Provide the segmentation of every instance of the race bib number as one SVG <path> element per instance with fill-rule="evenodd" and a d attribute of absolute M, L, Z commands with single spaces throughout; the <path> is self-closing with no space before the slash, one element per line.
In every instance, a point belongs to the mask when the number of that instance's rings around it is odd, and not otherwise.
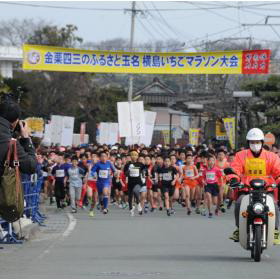
<path fill-rule="evenodd" d="M 56 177 L 60 178 L 65 176 L 65 171 L 63 170 L 56 170 Z"/>
<path fill-rule="evenodd" d="M 105 179 L 109 178 L 108 177 L 108 170 L 100 170 L 99 173 L 99 177 Z"/>
<path fill-rule="evenodd" d="M 210 172 L 206 173 L 206 179 L 210 181 L 211 179 L 211 181 L 215 180 L 216 175 L 215 174 L 214 172 Z"/>
<path fill-rule="evenodd" d="M 200 177 L 204 174 L 203 173 L 202 171 L 199 171 L 199 175 Z"/>
<path fill-rule="evenodd" d="M 48 176 L 48 172 L 43 172 L 43 177 L 47 177 Z"/>
<path fill-rule="evenodd" d="M 135 168 L 131 168 L 133 169 L 130 169 L 130 177 L 139 177 L 140 174 L 139 169 Z"/>
<path fill-rule="evenodd" d="M 245 175 L 248 176 L 255 177 L 262 176 L 266 176 L 266 161 L 263 159 L 254 158 L 250 159 L 246 159 L 245 168 Z"/>
<path fill-rule="evenodd" d="M 163 173 L 162 176 L 162 180 L 165 181 L 171 181 L 172 179 L 172 175 L 169 171 L 169 173 Z"/>
<path fill-rule="evenodd" d="M 186 177 L 193 177 L 194 175 L 194 171 L 192 170 L 187 170 L 185 171 Z"/>

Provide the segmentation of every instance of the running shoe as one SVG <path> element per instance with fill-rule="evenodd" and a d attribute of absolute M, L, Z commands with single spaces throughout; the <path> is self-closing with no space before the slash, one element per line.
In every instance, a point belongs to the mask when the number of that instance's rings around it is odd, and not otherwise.
<path fill-rule="evenodd" d="M 196 204 L 197 203 L 193 200 L 192 202 L 191 200 L 191 207 L 194 208 L 195 208 Z"/>
<path fill-rule="evenodd" d="M 108 209 L 104 209 L 103 212 L 103 214 L 108 214 L 109 210 L 108 212 Z"/>
<path fill-rule="evenodd" d="M 171 208 L 170 214 L 171 213 L 173 215 L 175 215 L 176 211 L 175 213 L 175 209 Z"/>
<path fill-rule="evenodd" d="M 221 212 L 223 213 L 227 212 L 226 211 L 224 204 L 221 204 L 220 207 Z"/>
<path fill-rule="evenodd" d="M 161 207 L 160 206 L 159 211 L 162 211 L 164 209 Z"/>
<path fill-rule="evenodd" d="M 71 211 L 71 213 L 77 213 L 77 209 L 74 209 L 74 207 Z"/>
<path fill-rule="evenodd" d="M 233 202 L 233 200 L 229 200 L 227 207 L 227 209 L 230 209 Z"/>
<path fill-rule="evenodd" d="M 142 208 L 141 204 L 139 203 L 137 207 L 138 212 L 142 212 L 143 209 Z"/>
<path fill-rule="evenodd" d="M 213 214 L 211 213 L 210 212 L 208 217 L 211 218 L 213 217 Z"/>
<path fill-rule="evenodd" d="M 143 211 L 139 211 L 139 213 L 138 211 L 139 215 L 143 215 Z"/>
<path fill-rule="evenodd" d="M 195 212 L 196 214 L 200 214 L 201 212 L 199 208 L 196 208 Z"/>
<path fill-rule="evenodd" d="M 89 215 L 90 217 L 94 217 L 95 215 L 95 213 L 93 209 L 91 211 L 90 209 Z"/>
<path fill-rule="evenodd" d="M 135 216 L 134 211 L 134 209 L 131 209 L 130 212 L 130 216 L 133 217 Z"/>
<path fill-rule="evenodd" d="M 123 204 L 119 204 L 118 207 L 122 209 L 123 209 Z"/>
<path fill-rule="evenodd" d="M 171 214 L 170 209 L 167 209 L 167 216 L 170 216 Z"/>
<path fill-rule="evenodd" d="M 128 204 L 124 203 L 123 205 L 123 209 L 126 209 L 128 206 Z"/>
<path fill-rule="evenodd" d="M 204 208 L 202 208 L 201 213 L 202 216 L 206 216 L 206 209 Z"/>
<path fill-rule="evenodd" d="M 215 211 L 215 215 L 218 216 L 219 214 L 219 209 L 216 208 Z"/>
<path fill-rule="evenodd" d="M 273 244 L 276 245 L 280 245 L 280 237 L 279 230 L 275 229 L 274 234 L 274 240 Z"/>
<path fill-rule="evenodd" d="M 189 209 L 188 208 L 187 215 L 191 215 L 192 211 Z"/>
<path fill-rule="evenodd" d="M 152 212 L 150 213 L 154 212 L 155 208 L 151 208 L 150 212 Z"/>
<path fill-rule="evenodd" d="M 229 239 L 233 240 L 235 242 L 239 242 L 239 229 L 237 229 L 233 232 L 232 236 L 229 237 Z"/>

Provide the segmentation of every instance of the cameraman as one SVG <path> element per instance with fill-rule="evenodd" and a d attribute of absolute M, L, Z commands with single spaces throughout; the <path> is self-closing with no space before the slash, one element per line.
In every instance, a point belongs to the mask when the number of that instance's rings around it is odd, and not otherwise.
<path fill-rule="evenodd" d="M 5 101 L 0 104 L 0 176 L 2 176 L 4 171 L 4 163 L 6 159 L 8 150 L 8 144 L 12 137 L 16 127 L 18 126 L 19 133 L 20 137 L 17 143 L 17 151 L 19 162 L 19 167 L 21 172 L 27 174 L 31 174 L 35 173 L 36 167 L 36 163 L 35 150 L 31 140 L 28 133 L 27 129 L 19 119 L 20 117 L 20 108 L 18 104 L 12 101 Z"/>

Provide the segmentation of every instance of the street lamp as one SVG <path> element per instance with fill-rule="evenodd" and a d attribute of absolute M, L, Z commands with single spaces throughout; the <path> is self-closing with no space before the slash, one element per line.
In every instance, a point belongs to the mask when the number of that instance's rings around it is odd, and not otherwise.
<path fill-rule="evenodd" d="M 253 95 L 254 94 L 250 91 L 235 91 L 233 92 L 233 96 L 235 99 L 235 146 L 237 149 L 238 145 L 238 137 L 237 133 L 238 129 L 237 130 L 238 120 L 238 104 L 239 98 L 251 98 Z"/>

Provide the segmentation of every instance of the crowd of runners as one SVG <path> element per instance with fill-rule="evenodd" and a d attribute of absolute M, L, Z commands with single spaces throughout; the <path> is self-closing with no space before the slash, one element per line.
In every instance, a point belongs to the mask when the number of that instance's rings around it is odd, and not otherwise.
<path fill-rule="evenodd" d="M 40 171 L 44 179 L 44 186 L 43 190 L 45 198 L 50 200 L 50 204 L 56 203 L 58 209 L 70 206 L 74 214 L 80 209 L 89 210 L 89 216 L 94 217 L 98 210 L 107 215 L 112 204 L 120 208 L 129 210 L 129 214 L 133 216 L 137 213 L 141 215 L 156 211 L 165 211 L 167 216 L 175 215 L 175 203 L 185 208 L 186 215 L 199 214 L 210 218 L 214 215 L 220 215 L 230 208 L 235 197 L 235 191 L 231 189 L 228 183 L 229 179 L 223 172 L 225 168 L 230 167 L 235 157 L 235 153 L 224 146 L 214 147 L 205 145 L 181 147 L 177 144 L 173 149 L 159 145 L 147 148 L 144 145 L 129 147 L 116 144 L 112 146 L 104 145 L 90 145 L 86 147 L 57 147 L 38 151 L 37 156 Z M 278 153 L 278 147 L 274 146 L 271 151 Z"/>

